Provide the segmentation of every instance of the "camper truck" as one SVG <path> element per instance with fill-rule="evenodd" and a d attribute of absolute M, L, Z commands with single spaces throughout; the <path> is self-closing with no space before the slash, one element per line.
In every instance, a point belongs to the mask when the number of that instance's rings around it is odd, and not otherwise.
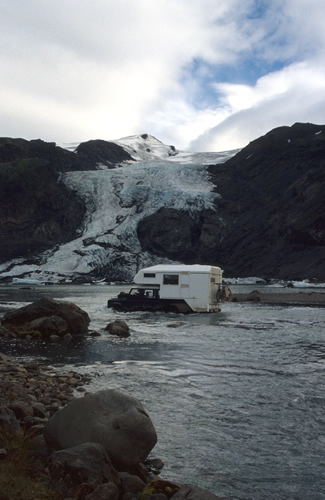
<path fill-rule="evenodd" d="M 115 298 L 108 300 L 108 307 L 120 311 L 159 311 L 179 313 L 206 312 L 217 312 L 221 310 L 220 304 L 226 299 L 227 291 L 222 284 L 222 270 L 218 267 L 207 265 L 183 265 L 158 265 L 142 269 L 134 277 L 134 285 L 128 293 L 122 292 Z"/>

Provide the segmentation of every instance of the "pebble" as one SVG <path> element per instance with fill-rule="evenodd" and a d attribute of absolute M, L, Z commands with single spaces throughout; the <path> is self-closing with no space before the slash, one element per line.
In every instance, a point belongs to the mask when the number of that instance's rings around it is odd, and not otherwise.
<path fill-rule="evenodd" d="M 82 387 L 90 382 L 90 377 L 81 375 L 74 371 L 64 372 L 59 372 L 50 366 L 45 366 L 32 362 L 17 361 L 17 358 L 0 353 L 0 404 L 13 410 L 22 427 L 33 430 L 37 434 L 41 433 L 45 424 L 50 417 L 74 398 L 75 391 L 79 393 L 87 391 Z"/>

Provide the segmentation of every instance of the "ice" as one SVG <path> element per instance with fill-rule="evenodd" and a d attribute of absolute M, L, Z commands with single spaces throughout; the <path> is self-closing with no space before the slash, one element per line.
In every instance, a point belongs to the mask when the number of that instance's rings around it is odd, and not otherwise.
<path fill-rule="evenodd" d="M 45 284 L 41 281 L 36 279 L 26 278 L 27 279 L 19 278 L 13 278 L 12 283 L 14 285 L 41 285 Z"/>

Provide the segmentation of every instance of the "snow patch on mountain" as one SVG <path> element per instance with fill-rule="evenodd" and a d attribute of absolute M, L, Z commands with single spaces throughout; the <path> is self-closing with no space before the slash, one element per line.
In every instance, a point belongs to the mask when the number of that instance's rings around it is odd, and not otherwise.
<path fill-rule="evenodd" d="M 239 150 L 221 152 L 217 153 L 195 153 L 178 150 L 172 145 L 168 146 L 164 144 L 154 137 L 147 134 L 131 136 L 112 141 L 125 149 L 135 160 L 140 161 L 165 160 L 172 162 L 187 164 L 191 164 L 195 163 L 201 165 L 206 165 L 220 163 L 224 162 L 230 157 L 235 155 Z"/>
<path fill-rule="evenodd" d="M 109 141 L 120 146 L 131 155 L 134 160 L 139 162 L 160 160 L 179 163 L 188 164 L 210 165 L 224 162 L 241 150 L 239 149 L 221 152 L 196 153 L 183 151 L 177 149 L 172 145 L 166 145 L 154 137 L 147 134 L 129 136 L 119 139 Z M 72 152 L 76 150 L 80 143 L 77 142 L 73 143 L 65 143 L 60 146 Z M 98 165 L 99 168 L 107 168 L 106 166 Z"/>

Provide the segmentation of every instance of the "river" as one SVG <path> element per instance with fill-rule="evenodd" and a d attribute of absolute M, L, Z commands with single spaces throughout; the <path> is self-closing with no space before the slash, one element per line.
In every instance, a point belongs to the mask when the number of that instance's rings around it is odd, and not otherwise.
<path fill-rule="evenodd" d="M 90 329 L 101 332 L 101 336 L 76 339 L 73 344 L 0 340 L 0 350 L 23 359 L 35 358 L 42 362 L 73 367 L 92 376 L 89 389 L 93 391 L 105 388 L 115 388 L 129 393 L 140 399 L 151 417 L 158 434 L 158 443 L 151 454 L 166 462 L 161 477 L 178 482 L 195 484 L 226 498 L 237 499 L 325 499 L 325 316 L 323 308 L 272 305 L 251 303 L 224 303 L 221 313 L 184 315 L 153 313 L 116 313 L 106 307 L 106 301 L 128 286 L 99 286 L 55 285 L 28 288 L 13 286 L 0 286 L 0 314 L 33 301 L 45 295 L 74 302 L 87 311 L 91 319 Z M 116 338 L 105 333 L 102 328 L 118 317 L 124 319 L 132 330 L 130 338 Z"/>

